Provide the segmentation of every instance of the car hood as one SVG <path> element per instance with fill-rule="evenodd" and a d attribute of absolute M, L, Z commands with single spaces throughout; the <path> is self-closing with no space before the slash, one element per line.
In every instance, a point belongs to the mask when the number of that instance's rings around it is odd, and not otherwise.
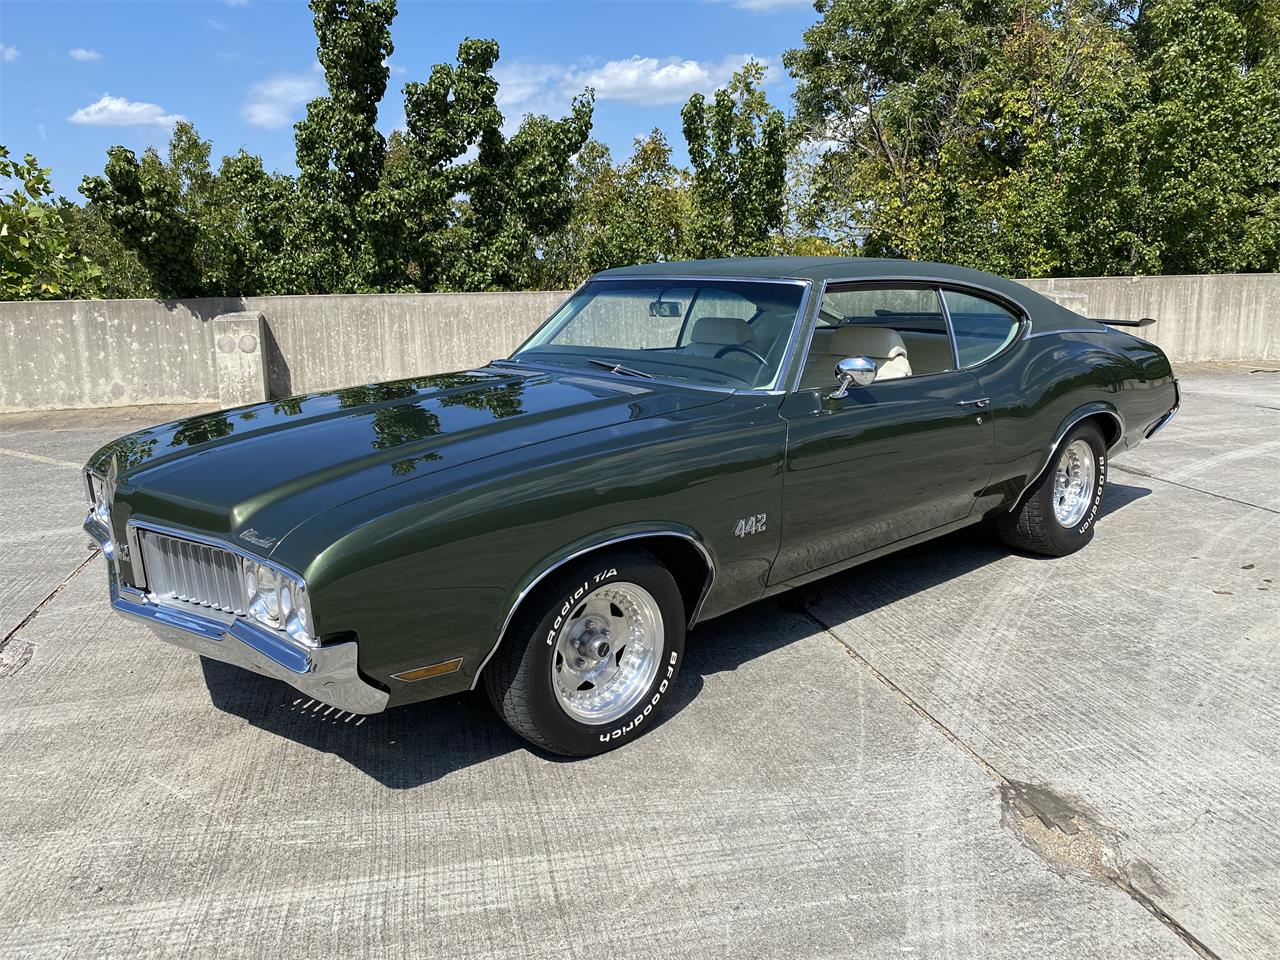
<path fill-rule="evenodd" d="M 726 395 L 577 372 L 518 371 L 513 368 L 488 368 L 338 389 L 197 416 L 140 431 L 105 446 L 90 459 L 92 469 L 105 475 L 113 458 L 116 464 L 115 516 L 118 524 L 131 517 L 240 540 L 244 550 L 265 555 L 301 522 L 343 502 L 453 466 L 572 434 L 722 401 Z"/>

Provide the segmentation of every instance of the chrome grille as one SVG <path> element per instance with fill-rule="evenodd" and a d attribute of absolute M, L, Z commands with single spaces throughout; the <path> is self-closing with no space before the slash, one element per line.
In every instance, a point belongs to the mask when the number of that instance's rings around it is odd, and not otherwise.
<path fill-rule="evenodd" d="M 246 603 L 240 558 L 229 551 L 188 540 L 169 536 L 139 527 L 138 531 L 146 574 L 148 591 L 159 601 L 175 600 L 238 615 L 245 614 Z"/>

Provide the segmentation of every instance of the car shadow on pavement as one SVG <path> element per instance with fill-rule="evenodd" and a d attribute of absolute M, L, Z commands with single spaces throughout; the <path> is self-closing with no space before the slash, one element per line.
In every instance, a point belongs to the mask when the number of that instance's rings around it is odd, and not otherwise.
<path fill-rule="evenodd" d="M 691 632 L 680 679 L 662 719 L 669 719 L 696 697 L 708 675 L 732 671 L 746 663 L 808 637 L 820 627 L 806 612 L 821 602 L 825 593 L 839 593 L 854 603 L 857 617 L 957 578 L 1011 555 L 1011 550 L 983 525 L 975 525 L 844 571 L 757 603 L 702 625 Z M 1097 521 L 1151 494 L 1149 488 L 1110 482 Z M 1053 562 L 1056 558 L 1020 552 L 1021 557 L 1041 562 Z"/>
<path fill-rule="evenodd" d="M 457 694 L 361 718 L 313 701 L 285 684 L 214 660 L 201 659 L 212 705 L 274 735 L 284 737 L 310 749 L 335 755 L 389 789 L 409 789 L 430 783 L 450 773 L 524 748 L 551 761 L 563 761 L 528 745 L 508 729 L 495 714 L 482 691 Z M 752 605 L 699 627 L 691 633 L 680 678 L 655 728 L 674 717 L 698 696 L 708 675 L 732 671 L 746 663 L 811 636 L 817 624 L 805 614 L 826 589 L 859 596 L 858 613 L 866 613 L 961 576 L 1009 555 L 1009 551 L 985 528 L 971 527 Z M 1110 483 L 1099 520 L 1151 493 L 1147 488 Z"/>
<path fill-rule="evenodd" d="M 389 789 L 408 789 L 430 783 L 450 773 L 523 748 L 525 744 L 497 718 L 483 692 L 462 693 L 397 708 L 366 717 L 346 713 L 308 698 L 284 683 L 218 661 L 202 658 L 204 677 L 213 705 L 271 734 L 284 737 L 310 749 L 335 755 Z"/>

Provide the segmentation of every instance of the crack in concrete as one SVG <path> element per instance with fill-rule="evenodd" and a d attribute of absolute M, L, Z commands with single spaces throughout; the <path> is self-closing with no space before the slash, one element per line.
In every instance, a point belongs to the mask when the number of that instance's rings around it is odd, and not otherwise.
<path fill-rule="evenodd" d="M 1220 960 L 1218 955 L 1134 884 L 1135 880 L 1157 891 L 1157 895 L 1165 892 L 1153 868 L 1139 859 L 1122 860 L 1116 835 L 1098 824 L 1096 818 L 1084 812 L 1082 803 L 1069 801 L 1048 788 L 1014 781 L 1005 775 L 855 649 L 838 636 L 807 607 L 797 611 L 844 649 L 848 656 L 894 694 L 904 704 L 960 750 L 999 785 L 1003 820 L 1027 845 L 1059 873 L 1072 872 L 1118 889 L 1153 916 L 1204 960 Z"/>
<path fill-rule="evenodd" d="M 1111 470 L 1130 474 L 1176 486 L 1183 489 L 1270 513 L 1280 516 L 1280 509 L 1273 508 L 1228 496 L 1167 479 L 1140 469 L 1118 465 L 1113 462 L 1110 466 Z"/>
<path fill-rule="evenodd" d="M 80 573 L 87 567 L 98 554 L 99 550 L 95 549 L 69 573 L 58 585 L 24 616 L 21 620 L 0 642 L 1 655 L 18 634 Z M 7 660 L 0 655 L 0 677 L 12 676 L 31 659 L 35 645 L 27 644 L 14 660 Z"/>

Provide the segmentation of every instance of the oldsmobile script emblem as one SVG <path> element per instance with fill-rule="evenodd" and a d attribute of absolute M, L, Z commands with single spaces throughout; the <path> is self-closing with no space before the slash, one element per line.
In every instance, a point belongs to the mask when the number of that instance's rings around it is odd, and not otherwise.
<path fill-rule="evenodd" d="M 278 538 L 268 537 L 262 535 L 253 528 L 249 528 L 237 535 L 242 540 L 265 549 L 271 548 L 278 542 Z"/>

